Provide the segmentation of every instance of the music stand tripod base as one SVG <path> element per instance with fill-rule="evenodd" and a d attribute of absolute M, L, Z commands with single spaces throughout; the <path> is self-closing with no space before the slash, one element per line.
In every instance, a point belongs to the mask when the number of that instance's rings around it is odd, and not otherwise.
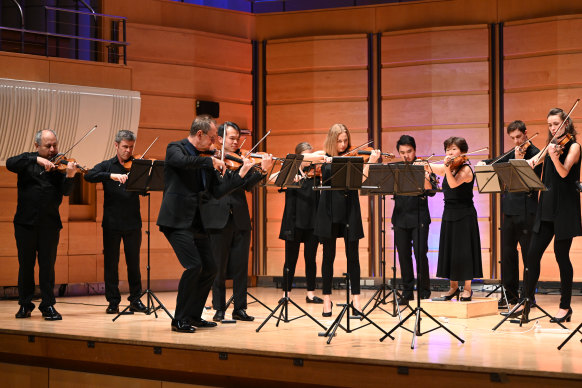
<path fill-rule="evenodd" d="M 132 164 L 126 184 L 126 191 L 136 191 L 147 197 L 148 208 L 147 227 L 146 233 L 147 237 L 147 264 L 146 268 L 147 274 L 147 287 L 138 298 L 140 299 L 147 294 L 146 310 L 144 314 L 149 315 L 153 314 L 158 319 L 157 310 L 163 309 L 172 321 L 174 318 L 150 288 L 151 275 L 150 258 L 150 229 L 151 219 L 150 215 L 151 211 L 150 191 L 163 191 L 164 185 L 164 178 L 163 174 L 164 166 L 164 161 L 155 160 L 135 159 Z M 113 320 L 114 321 L 128 310 L 131 306 L 127 306 L 124 310 L 119 313 Z"/>

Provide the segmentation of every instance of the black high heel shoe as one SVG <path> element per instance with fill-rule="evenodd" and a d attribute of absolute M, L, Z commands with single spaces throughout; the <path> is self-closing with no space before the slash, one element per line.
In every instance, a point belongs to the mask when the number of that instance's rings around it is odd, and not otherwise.
<path fill-rule="evenodd" d="M 443 296 L 443 300 L 447 301 L 452 300 L 455 296 L 458 302 L 459 299 L 460 291 L 460 290 L 458 287 L 452 294 Z"/>
<path fill-rule="evenodd" d="M 565 316 L 559 318 L 555 317 L 551 318 L 550 322 L 556 323 L 571 322 L 571 318 L 573 313 L 573 311 L 571 307 L 568 310 L 568 311 Z"/>
<path fill-rule="evenodd" d="M 330 311 L 328 312 L 323 311 L 322 314 L 323 317 L 330 317 L 332 316 L 333 302 L 331 302 Z"/>
<path fill-rule="evenodd" d="M 460 300 L 462 302 L 468 302 L 472 300 L 473 290 L 471 290 L 471 293 L 469 297 L 462 297 L 461 295 Z"/>

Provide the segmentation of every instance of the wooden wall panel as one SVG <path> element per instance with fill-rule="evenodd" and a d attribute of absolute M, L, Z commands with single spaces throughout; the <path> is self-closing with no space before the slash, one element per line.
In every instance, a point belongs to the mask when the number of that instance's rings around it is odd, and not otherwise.
<path fill-rule="evenodd" d="M 470 151 L 489 146 L 490 119 L 489 72 L 489 34 L 487 26 L 477 25 L 395 32 L 383 34 L 381 40 L 381 55 L 382 137 L 383 151 L 396 152 L 395 145 L 401 134 L 409 134 L 416 138 L 418 156 L 427 156 L 435 153 L 435 162 L 444 156 L 443 141 L 450 136 L 462 136 L 466 138 Z M 490 239 L 491 217 L 490 195 L 479 195 L 475 188 L 474 200 L 479 220 L 484 278 L 490 277 L 491 244 Z M 428 200 L 432 221 L 429 234 L 429 266 L 432 278 L 436 275 L 441 219 L 444 203 L 442 193 Z M 393 253 L 393 235 L 389 229 L 386 248 Z M 393 208 L 392 200 L 388 204 L 384 215 L 389 223 Z M 487 157 L 489 152 L 485 151 L 471 158 L 476 161 Z"/>
<path fill-rule="evenodd" d="M 504 63 L 505 113 L 504 120 L 506 124 L 517 119 L 524 120 L 531 135 L 538 131 L 540 135 L 532 141 L 540 148 L 545 146 L 548 132 L 546 117 L 549 110 L 556 106 L 568 111 L 577 98 L 582 95 L 582 81 L 579 70 L 582 66 L 582 44 L 576 37 L 576 33 L 582 26 L 582 15 L 572 15 L 574 16 L 521 21 L 505 24 L 503 32 L 504 40 Z M 550 244 L 542 259 L 540 280 L 555 281 L 559 280 L 559 271 L 556 263 L 552 244 Z M 575 237 L 570 253 L 572 264 L 574 268 L 574 281 L 582 281 L 582 263 L 579 259 L 582 254 L 582 240 Z M 581 126 L 582 112 L 577 109 L 572 115 L 575 125 Z M 506 149 L 510 143 L 506 135 L 505 139 Z"/>

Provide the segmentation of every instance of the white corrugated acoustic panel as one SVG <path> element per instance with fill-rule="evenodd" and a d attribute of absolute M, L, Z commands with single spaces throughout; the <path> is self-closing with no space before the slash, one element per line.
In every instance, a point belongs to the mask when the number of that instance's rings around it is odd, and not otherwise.
<path fill-rule="evenodd" d="M 34 151 L 34 135 L 39 129 L 51 128 L 57 133 L 59 141 L 59 152 L 64 152 L 79 140 L 88 130 L 97 124 L 97 129 L 67 155 L 76 159 L 80 164 L 90 168 L 97 163 L 114 155 L 113 141 L 116 133 L 122 129 L 131 130 L 137 134 L 139 121 L 141 101 L 139 92 L 135 91 L 89 87 L 82 86 L 6 79 L 0 79 L 0 165 L 5 165 L 6 158 L 28 151 Z"/>

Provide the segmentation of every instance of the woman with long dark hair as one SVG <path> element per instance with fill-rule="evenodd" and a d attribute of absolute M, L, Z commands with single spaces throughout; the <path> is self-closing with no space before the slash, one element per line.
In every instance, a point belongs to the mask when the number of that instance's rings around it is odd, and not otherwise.
<path fill-rule="evenodd" d="M 561 296 L 558 313 L 551 320 L 555 322 L 570 321 L 572 314 L 571 301 L 573 277 L 573 269 L 569 254 L 573 238 L 582 235 L 580 197 L 576 184 L 580 176 L 580 163 L 581 147 L 576 141 L 576 131 L 570 118 L 562 125 L 567 115 L 561 108 L 552 108 L 547 115 L 548 131 L 548 142 L 554 139 L 547 147 L 546 154 L 541 152 L 528 161 L 533 168 L 538 164 L 543 163 L 542 180 L 548 190 L 540 192 L 536 216 L 532 232 L 532 236 L 527 257 L 527 274 L 525 278 L 525 295 L 533 301 L 536 286 L 540 273 L 540 264 L 543 254 L 553 238 L 555 257 L 559 267 L 561 286 L 560 292 Z M 525 304 L 523 311 L 523 320 L 528 321 L 530 305 Z"/>

